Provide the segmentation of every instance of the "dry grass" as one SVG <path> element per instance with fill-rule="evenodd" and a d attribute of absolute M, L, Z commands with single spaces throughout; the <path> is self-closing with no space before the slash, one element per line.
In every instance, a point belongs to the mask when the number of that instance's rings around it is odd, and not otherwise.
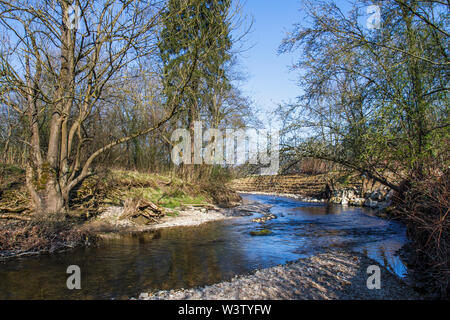
<path fill-rule="evenodd" d="M 28 192 L 25 186 L 25 171 L 15 166 L 0 164 L 0 217 L 17 217 L 27 219 L 31 211 L 30 197 L 28 196 Z"/>
<path fill-rule="evenodd" d="M 87 231 L 80 228 L 80 223 L 76 221 L 70 221 L 66 219 L 56 219 L 52 217 L 35 216 L 30 222 L 16 222 L 4 223 L 0 225 L 0 257 L 16 256 L 22 254 L 33 254 L 49 252 L 50 253 L 72 248 L 83 245 L 87 245 L 96 241 L 96 237 Z"/>

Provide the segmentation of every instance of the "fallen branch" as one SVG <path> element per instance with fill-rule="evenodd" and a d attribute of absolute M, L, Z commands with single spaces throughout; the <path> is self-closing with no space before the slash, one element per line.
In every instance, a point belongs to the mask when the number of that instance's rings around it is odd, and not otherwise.
<path fill-rule="evenodd" d="M 29 210 L 29 208 L 27 207 L 20 207 L 16 208 L 8 207 L 0 207 L 0 211 L 4 211 L 14 213 L 19 213 Z"/>
<path fill-rule="evenodd" d="M 31 218 L 29 217 L 19 215 L 11 214 L 3 214 L 5 215 L 0 215 L 0 219 L 16 220 L 27 221 L 31 221 Z"/>

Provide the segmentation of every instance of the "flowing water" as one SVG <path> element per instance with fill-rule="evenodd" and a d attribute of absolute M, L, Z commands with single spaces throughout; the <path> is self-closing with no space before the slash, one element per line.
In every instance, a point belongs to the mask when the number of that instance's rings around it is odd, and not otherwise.
<path fill-rule="evenodd" d="M 272 234 L 261 237 L 250 236 L 249 232 L 261 229 L 261 225 L 250 221 L 261 214 L 218 222 L 209 223 L 196 227 L 182 227 L 158 230 L 154 232 L 107 241 L 96 247 L 78 249 L 61 254 L 19 258 L 8 261 L 0 262 L 0 299 L 120 299 L 139 296 L 139 292 L 193 287 L 207 285 L 230 279 L 235 275 L 249 273 L 256 269 L 268 267 L 305 257 L 333 248 L 344 248 L 364 253 L 400 276 L 406 275 L 406 268 L 395 253 L 407 240 L 404 227 L 398 223 L 381 219 L 375 216 L 368 209 L 307 203 L 283 197 L 260 195 L 243 195 L 247 199 L 273 205 L 271 210 L 278 218 L 267 222 L 264 227 L 271 230 Z M 66 270 L 69 265 L 78 265 L 81 269 L 81 290 L 68 290 L 66 284 L 67 277 Z"/>

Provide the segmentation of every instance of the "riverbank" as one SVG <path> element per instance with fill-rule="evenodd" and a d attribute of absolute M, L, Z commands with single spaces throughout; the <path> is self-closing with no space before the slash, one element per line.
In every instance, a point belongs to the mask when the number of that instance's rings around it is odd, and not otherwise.
<path fill-rule="evenodd" d="M 359 253 L 343 251 L 332 251 L 274 267 L 258 270 L 251 274 L 238 276 L 228 281 L 200 288 L 140 293 L 139 300 L 374 300 L 410 300 L 421 299 L 420 295 L 399 278 L 380 266 L 381 274 L 381 289 L 368 290 L 367 285 L 368 276 L 367 268 L 372 265 L 379 266 L 377 262 Z"/>
<path fill-rule="evenodd" d="M 344 174 L 336 172 L 330 172 L 326 174 L 321 174 L 309 175 L 303 174 L 291 176 L 276 176 L 270 177 L 258 176 L 236 179 L 232 181 L 229 186 L 239 193 L 270 195 L 283 197 L 287 197 L 305 202 L 323 202 L 360 207 L 366 207 L 380 211 L 387 208 L 391 205 L 394 191 L 376 182 L 367 180 L 355 174 Z"/>
<path fill-rule="evenodd" d="M 330 199 L 326 199 L 316 198 L 298 194 L 254 191 L 235 191 L 240 194 L 250 194 L 274 196 L 289 198 L 310 203 L 331 203 L 346 206 L 365 207 L 377 210 L 379 216 L 385 218 L 389 218 L 382 212 L 391 205 L 392 192 L 384 190 L 384 194 L 381 190 L 376 190 L 365 195 L 365 197 L 358 196 L 357 191 L 353 188 L 346 188 L 335 191 Z"/>
<path fill-rule="evenodd" d="M 124 234 L 135 234 L 149 231 L 175 227 L 187 227 L 198 226 L 202 224 L 217 221 L 221 221 L 231 219 L 235 217 L 246 216 L 256 213 L 265 214 L 269 212 L 271 206 L 255 202 L 244 201 L 239 205 L 232 208 L 222 208 L 212 205 L 201 207 L 188 206 L 177 210 L 169 210 L 165 216 L 158 221 L 158 223 L 146 225 L 140 225 L 128 220 L 121 220 L 120 218 L 124 209 L 121 207 L 109 207 L 95 219 L 83 227 L 101 238 L 110 238 L 120 236 Z"/>
<path fill-rule="evenodd" d="M 133 171 L 107 170 L 85 180 L 72 196 L 67 212 L 52 215 L 38 214 L 34 213 L 25 183 L 25 170 L 11 166 L 0 179 L 0 259 L 7 259 L 24 255 L 35 255 L 43 253 L 55 253 L 79 247 L 95 244 L 105 233 L 112 234 L 143 232 L 160 228 L 180 226 L 194 226 L 206 222 L 223 220 L 232 216 L 224 208 L 236 207 L 242 199 L 236 192 L 227 188 L 219 181 L 202 180 L 187 182 L 173 174 L 144 173 Z M 127 214 L 123 215 L 125 207 Z"/>

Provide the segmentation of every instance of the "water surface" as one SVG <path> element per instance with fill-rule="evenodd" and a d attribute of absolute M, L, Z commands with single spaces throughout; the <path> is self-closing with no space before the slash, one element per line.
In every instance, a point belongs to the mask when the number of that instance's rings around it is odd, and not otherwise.
<path fill-rule="evenodd" d="M 197 227 L 182 227 L 159 230 L 151 233 L 108 241 L 97 247 L 81 248 L 62 254 L 20 258 L 0 263 L 0 299 L 123 299 L 137 296 L 140 292 L 194 287 L 207 285 L 230 279 L 235 275 L 249 273 L 256 269 L 268 267 L 305 257 L 333 248 L 343 248 L 363 252 L 401 277 L 406 273 L 406 269 L 395 253 L 407 241 L 404 228 L 401 224 L 376 217 L 367 209 L 308 203 L 282 197 L 259 195 L 243 195 L 246 199 L 273 205 L 271 210 L 278 218 L 267 222 L 264 227 L 272 231 L 271 236 L 253 237 L 248 233 L 263 227 L 250 221 L 260 214 L 225 221 L 208 223 Z M 66 286 L 67 275 L 66 270 L 69 265 L 80 265 L 82 276 L 82 290 L 68 290 Z"/>

